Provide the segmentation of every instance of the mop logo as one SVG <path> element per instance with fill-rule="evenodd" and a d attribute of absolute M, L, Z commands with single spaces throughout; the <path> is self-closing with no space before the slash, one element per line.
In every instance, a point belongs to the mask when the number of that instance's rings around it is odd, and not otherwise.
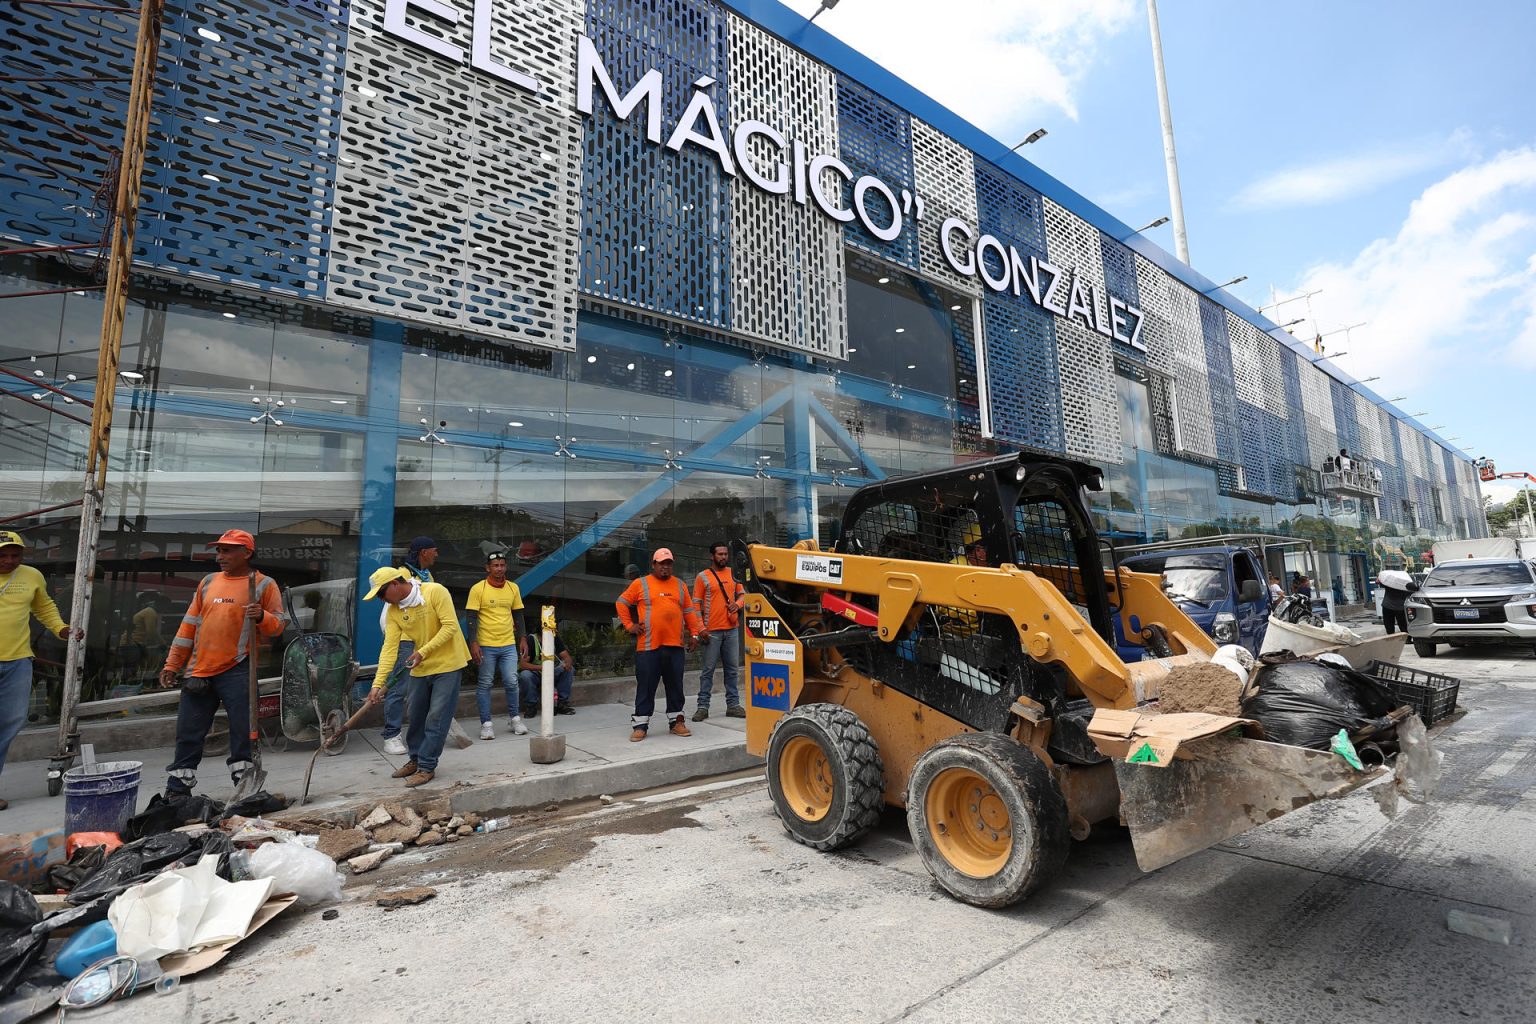
<path fill-rule="evenodd" d="M 750 695 L 752 707 L 759 709 L 775 710 L 787 713 L 790 709 L 789 680 L 789 666 L 779 664 L 764 664 L 754 662 L 752 666 Z"/>

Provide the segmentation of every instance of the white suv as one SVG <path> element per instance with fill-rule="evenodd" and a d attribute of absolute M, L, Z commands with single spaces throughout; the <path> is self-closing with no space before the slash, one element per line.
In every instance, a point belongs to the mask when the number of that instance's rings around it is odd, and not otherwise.
<path fill-rule="evenodd" d="M 1521 644 L 1536 652 L 1536 565 L 1516 559 L 1465 559 L 1438 565 L 1426 576 L 1420 590 L 1409 597 L 1405 606 L 1409 636 L 1419 657 L 1433 657 L 1440 642 L 1458 646 L 1473 644 Z"/>

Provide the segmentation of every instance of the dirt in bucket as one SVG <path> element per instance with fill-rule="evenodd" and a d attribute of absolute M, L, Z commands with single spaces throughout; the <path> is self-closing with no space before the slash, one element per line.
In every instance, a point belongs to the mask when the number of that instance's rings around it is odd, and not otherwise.
<path fill-rule="evenodd" d="M 1241 713 L 1240 699 L 1244 681 L 1227 668 L 1207 662 L 1173 668 L 1160 686 L 1159 707 L 1161 714 L 1198 712 L 1228 716 L 1237 716 Z"/>

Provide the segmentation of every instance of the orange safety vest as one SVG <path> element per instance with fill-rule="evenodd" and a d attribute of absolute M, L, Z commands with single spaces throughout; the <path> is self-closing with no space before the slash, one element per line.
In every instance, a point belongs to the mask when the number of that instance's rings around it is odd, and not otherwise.
<path fill-rule="evenodd" d="M 614 605 L 621 622 L 627 628 L 637 623 L 642 627 L 637 640 L 637 651 L 649 651 L 670 646 L 683 647 L 685 619 L 691 633 L 696 634 L 702 631 L 703 627 L 687 587 L 674 576 L 664 581 L 650 574 L 632 581 Z"/>

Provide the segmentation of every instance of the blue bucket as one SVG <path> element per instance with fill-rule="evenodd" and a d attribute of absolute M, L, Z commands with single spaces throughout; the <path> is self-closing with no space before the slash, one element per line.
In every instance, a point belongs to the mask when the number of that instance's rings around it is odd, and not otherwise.
<path fill-rule="evenodd" d="M 93 766 L 71 768 L 63 774 L 63 790 L 65 801 L 65 835 L 81 832 L 103 832 L 122 833 L 136 809 L 138 786 L 143 765 L 140 761 L 101 762 Z"/>

